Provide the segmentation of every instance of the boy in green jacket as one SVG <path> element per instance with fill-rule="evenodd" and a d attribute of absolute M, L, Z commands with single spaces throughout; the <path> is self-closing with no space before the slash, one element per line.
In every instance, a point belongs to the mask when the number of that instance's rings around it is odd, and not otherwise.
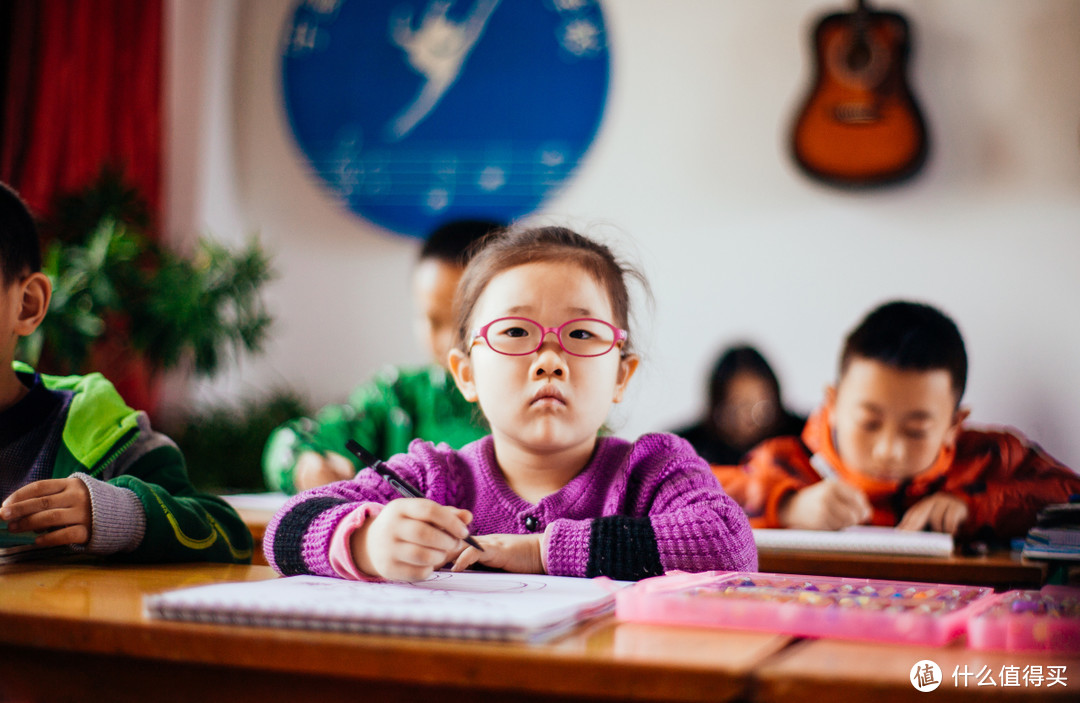
<path fill-rule="evenodd" d="M 482 220 L 459 220 L 442 225 L 431 234 L 420 251 L 412 276 L 417 331 L 431 355 L 432 364 L 418 367 L 390 367 L 377 374 L 372 381 L 354 390 L 346 404 L 325 406 L 314 419 L 302 418 L 291 420 L 275 430 L 268 439 L 263 456 L 264 479 L 270 489 L 291 494 L 354 476 L 358 467 L 344 447 L 351 438 L 381 458 L 408 451 L 408 444 L 415 438 L 447 443 L 456 449 L 489 433 L 474 404 L 464 400 L 446 368 L 454 330 L 453 298 L 473 246 L 486 235 L 500 228 L 497 222 Z"/>
<path fill-rule="evenodd" d="M 219 498 L 197 492 L 188 479 L 182 454 L 169 438 L 152 430 L 145 413 L 132 410 L 100 373 L 60 378 L 41 374 L 13 359 L 18 338 L 31 334 L 44 319 L 51 295 L 51 282 L 41 271 L 40 247 L 36 227 L 23 201 L 9 188 L 0 182 L 0 502 L 0 520 L 6 521 L 10 532 L 37 532 L 37 546 L 74 545 L 77 551 L 135 561 L 204 561 L 249 563 L 251 556 L 252 536 L 235 511 Z"/>

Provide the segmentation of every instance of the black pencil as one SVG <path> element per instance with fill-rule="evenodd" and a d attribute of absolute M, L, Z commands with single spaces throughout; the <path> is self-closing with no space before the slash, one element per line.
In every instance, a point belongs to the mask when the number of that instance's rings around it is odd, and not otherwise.
<path fill-rule="evenodd" d="M 350 439 L 345 446 L 364 464 L 373 470 L 393 487 L 404 497 L 411 498 L 425 498 L 423 494 L 402 478 L 381 460 L 354 440 Z M 479 545 L 471 535 L 467 535 L 463 540 L 469 545 L 483 552 L 483 547 Z"/>

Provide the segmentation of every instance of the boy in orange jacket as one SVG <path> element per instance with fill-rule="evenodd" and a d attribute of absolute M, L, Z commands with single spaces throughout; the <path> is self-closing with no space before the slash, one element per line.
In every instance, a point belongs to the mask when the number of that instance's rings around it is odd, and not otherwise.
<path fill-rule="evenodd" d="M 787 527 L 809 529 L 838 529 L 855 524 L 875 524 L 913 530 L 928 529 L 976 539 L 1021 537 L 1034 524 L 1039 508 L 1080 493 L 1080 476 L 1010 430 L 975 430 L 963 425 L 970 411 L 960 405 L 967 378 L 967 357 L 962 337 L 953 320 L 929 305 L 898 301 L 874 309 L 847 338 L 841 357 L 838 384 L 827 388 L 824 405 L 810 418 L 801 436 L 767 440 L 752 451 L 743 467 L 713 467 L 725 490 L 744 507 L 754 527 Z"/>

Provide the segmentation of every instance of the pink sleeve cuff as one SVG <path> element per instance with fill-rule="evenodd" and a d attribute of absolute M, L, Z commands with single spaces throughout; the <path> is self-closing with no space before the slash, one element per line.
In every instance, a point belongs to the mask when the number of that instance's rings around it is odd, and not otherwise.
<path fill-rule="evenodd" d="M 540 553 L 542 565 L 545 574 L 549 573 L 548 566 L 548 556 L 551 527 L 553 525 L 549 524 L 542 534 L 540 546 Z"/>
<path fill-rule="evenodd" d="M 329 552 L 329 562 L 335 573 L 342 578 L 353 580 L 362 580 L 366 581 L 379 580 L 362 572 L 354 563 L 351 553 L 351 537 L 354 532 L 363 525 L 368 518 L 372 518 L 379 514 L 384 505 L 376 503 L 365 503 L 347 515 L 339 523 L 335 529 L 331 538 Z"/>

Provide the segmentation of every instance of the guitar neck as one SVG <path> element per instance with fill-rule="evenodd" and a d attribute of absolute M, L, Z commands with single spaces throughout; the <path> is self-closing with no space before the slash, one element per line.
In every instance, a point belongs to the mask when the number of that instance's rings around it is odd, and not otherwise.
<path fill-rule="evenodd" d="M 869 16 L 871 11 L 867 4 L 866 0 L 856 0 L 856 7 L 853 13 L 852 25 L 855 39 L 857 41 L 864 41 L 869 25 Z"/>

